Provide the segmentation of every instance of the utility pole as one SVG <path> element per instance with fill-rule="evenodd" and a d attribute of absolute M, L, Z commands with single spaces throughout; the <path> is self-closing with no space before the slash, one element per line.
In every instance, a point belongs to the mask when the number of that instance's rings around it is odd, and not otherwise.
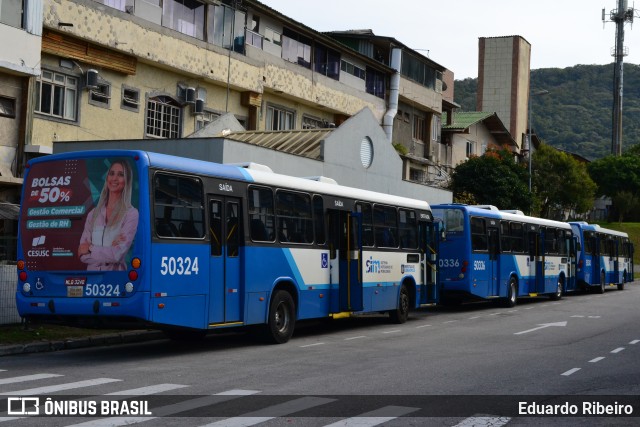
<path fill-rule="evenodd" d="M 617 156 L 621 156 L 622 152 L 622 116 L 623 94 L 623 59 L 628 53 L 628 48 L 624 48 L 624 26 L 626 22 L 633 22 L 634 14 L 634 9 L 628 7 L 628 0 L 618 0 L 618 8 L 613 10 L 609 14 L 609 19 L 616 23 L 616 33 L 615 46 L 612 50 L 612 54 L 615 58 L 614 71 L 613 104 L 612 125 L 612 133 L 611 154 Z M 605 22 L 605 9 L 602 9 L 602 16 L 603 22 Z"/>

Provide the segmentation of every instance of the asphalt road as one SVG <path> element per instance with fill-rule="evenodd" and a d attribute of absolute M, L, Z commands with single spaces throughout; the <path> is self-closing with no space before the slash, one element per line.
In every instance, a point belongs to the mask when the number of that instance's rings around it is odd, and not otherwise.
<path fill-rule="evenodd" d="M 519 301 L 515 308 L 499 308 L 485 302 L 450 308 L 427 307 L 413 313 L 409 321 L 401 325 L 390 324 L 386 316 L 371 316 L 299 325 L 293 339 L 285 345 L 259 345 L 251 335 L 234 333 L 212 336 L 198 343 L 177 343 L 168 340 L 36 354 L 6 356 L 0 359 L 0 425 L 23 426 L 116 426 L 128 424 L 178 426 L 222 425 L 227 426 L 316 426 L 495 425 L 639 425 L 640 417 L 640 283 L 635 282 L 622 291 L 613 288 L 604 294 L 572 294 L 555 303 L 544 298 Z M 23 417 L 5 412 L 9 396 L 18 405 L 17 397 L 39 397 L 41 414 L 73 410 L 68 406 L 72 400 L 79 411 L 103 409 L 100 399 L 108 401 L 110 415 L 116 406 L 123 417 Z M 522 414 L 539 411 L 574 411 L 583 417 L 541 417 Z M 126 413 L 124 403 L 135 401 L 152 414 L 139 417 Z M 44 409 L 48 396 L 59 404 Z M 630 409 L 637 418 L 621 416 Z M 615 412 L 608 416 L 596 416 L 606 410 Z M 125 407 L 132 413 L 134 404 Z"/>

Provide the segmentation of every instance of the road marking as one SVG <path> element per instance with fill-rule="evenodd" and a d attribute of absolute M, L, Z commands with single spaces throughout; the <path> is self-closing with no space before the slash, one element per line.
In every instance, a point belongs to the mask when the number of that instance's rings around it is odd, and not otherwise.
<path fill-rule="evenodd" d="M 527 310 L 530 310 L 534 308 L 535 307 L 527 307 L 523 309 Z"/>
<path fill-rule="evenodd" d="M 574 318 L 585 318 L 585 316 L 583 315 L 574 315 L 570 317 Z"/>
<path fill-rule="evenodd" d="M 326 343 L 322 342 L 318 342 L 320 343 L 316 343 L 305 345 L 301 345 L 300 348 L 305 348 L 317 346 L 323 345 Z"/>
<path fill-rule="evenodd" d="M 588 318 L 596 319 L 597 318 L 601 318 L 601 316 L 588 316 Z"/>
<path fill-rule="evenodd" d="M 395 330 L 384 331 L 381 333 L 385 334 L 388 334 L 400 332 L 402 330 L 397 329 Z"/>
<path fill-rule="evenodd" d="M 248 413 L 241 417 L 234 417 L 207 424 L 200 427 L 246 427 L 268 421 L 278 417 L 283 417 L 293 413 L 298 412 L 335 401 L 336 399 L 323 398 L 317 397 L 303 397 L 294 400 L 264 408 L 254 412 Z"/>
<path fill-rule="evenodd" d="M 87 387 L 121 381 L 120 379 L 102 378 L 96 378 L 98 379 L 87 380 L 75 382 L 44 387 L 0 393 L 0 395 L 32 395 L 45 394 L 60 391 L 73 389 Z"/>
<path fill-rule="evenodd" d="M 451 321 L 447 321 L 443 322 L 443 324 L 454 323 L 459 321 L 457 320 L 449 320 Z"/>
<path fill-rule="evenodd" d="M 606 358 L 604 357 L 597 357 L 589 361 L 591 363 L 596 363 Z"/>
<path fill-rule="evenodd" d="M 452 427 L 472 427 L 476 426 L 489 427 L 498 427 L 502 426 L 506 424 L 510 421 L 510 417 L 471 417 L 462 421 L 454 426 Z"/>
<path fill-rule="evenodd" d="M 186 387 L 188 387 L 187 385 L 171 384 L 158 384 L 158 385 L 143 387 L 129 390 L 125 390 L 106 394 L 106 396 L 116 396 L 120 395 L 129 396 L 141 396 L 154 394 Z"/>
<path fill-rule="evenodd" d="M 430 327 L 433 325 L 428 324 L 426 325 L 424 325 L 416 326 L 416 329 Z"/>
<path fill-rule="evenodd" d="M 517 309 L 513 310 L 509 310 L 508 313 L 514 313 L 518 311 Z"/>
<path fill-rule="evenodd" d="M 539 324 L 539 326 L 528 330 L 522 331 L 513 334 L 518 335 L 523 334 L 539 330 L 545 328 L 555 326 L 559 327 L 563 327 L 567 325 L 566 321 L 562 322 L 559 322 L 543 324 Z"/>
<path fill-rule="evenodd" d="M 230 390 L 217 394 L 193 399 L 178 403 L 155 408 L 152 409 L 154 416 L 148 417 L 116 417 L 104 418 L 67 426 L 68 427 L 117 427 L 135 424 L 179 413 L 217 404 L 248 395 L 259 393 L 259 391 L 247 390 Z"/>
<path fill-rule="evenodd" d="M 57 374 L 32 374 L 34 375 L 29 375 L 7 378 L 0 379 L 0 385 L 15 383 L 20 382 L 30 381 L 49 378 L 60 377 L 64 375 Z"/>
<path fill-rule="evenodd" d="M 351 337 L 343 339 L 346 341 L 359 339 L 366 338 L 366 336 L 354 336 L 356 337 Z"/>
<path fill-rule="evenodd" d="M 618 353 L 624 350 L 626 348 L 622 347 L 618 347 L 620 348 L 617 348 L 611 351 L 610 353 L 614 353 L 612 354 Z"/>
<path fill-rule="evenodd" d="M 629 344 L 634 345 L 638 343 L 639 341 L 640 343 L 640 340 L 634 340 L 630 342 L 629 343 Z"/>
<path fill-rule="evenodd" d="M 582 368 L 573 368 L 561 374 L 561 375 L 565 376 L 569 376 L 576 372 L 580 370 Z"/>
<path fill-rule="evenodd" d="M 392 420 L 418 410 L 421 408 L 404 407 L 398 406 L 387 406 L 376 410 L 362 414 L 359 416 L 345 419 L 325 426 L 326 427 L 373 427 Z"/>
<path fill-rule="evenodd" d="M 488 315 L 492 316 L 495 316 L 501 314 L 500 312 L 495 312 L 497 313 L 491 313 Z"/>
<path fill-rule="evenodd" d="M 474 320 L 479 318 L 482 316 L 476 316 L 468 318 L 468 320 Z"/>

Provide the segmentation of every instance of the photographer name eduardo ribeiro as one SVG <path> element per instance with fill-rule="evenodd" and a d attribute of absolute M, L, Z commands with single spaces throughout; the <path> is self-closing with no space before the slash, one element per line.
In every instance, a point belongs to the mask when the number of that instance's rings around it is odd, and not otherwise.
<path fill-rule="evenodd" d="M 55 416 L 72 416 L 76 415 L 87 416 L 146 416 L 153 415 L 149 408 L 149 402 L 144 400 L 54 400 L 48 397 L 41 406 L 39 397 L 9 397 L 7 415 L 23 415 L 36 416 L 40 415 Z"/>
<path fill-rule="evenodd" d="M 523 416 L 532 415 L 564 415 L 569 416 L 573 415 L 584 416 L 598 416 L 615 415 L 628 416 L 634 414 L 634 407 L 629 404 L 621 404 L 617 402 L 609 404 L 605 404 L 595 401 L 583 401 L 581 405 L 568 402 L 560 404 L 548 404 L 533 402 L 524 402 L 520 401 L 518 407 L 518 414 Z"/>

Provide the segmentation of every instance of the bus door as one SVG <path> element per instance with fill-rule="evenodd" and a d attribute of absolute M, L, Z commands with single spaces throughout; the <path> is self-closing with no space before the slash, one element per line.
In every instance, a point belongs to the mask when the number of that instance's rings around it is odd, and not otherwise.
<path fill-rule="evenodd" d="M 500 295 L 499 289 L 500 283 L 500 239 L 499 228 L 494 226 L 490 226 L 488 228 L 488 243 L 489 261 L 487 267 L 487 272 L 489 281 L 488 286 L 488 295 L 492 296 L 496 296 Z M 492 225 L 496 222 L 491 221 L 491 225 Z"/>
<path fill-rule="evenodd" d="M 209 234 L 211 245 L 209 299 L 209 323 L 224 323 L 241 321 L 242 290 L 240 284 L 240 271 L 241 255 L 240 246 L 244 240 L 242 236 L 241 206 L 240 199 L 231 197 L 217 196 L 210 196 L 209 201 L 210 223 Z"/>
<path fill-rule="evenodd" d="M 577 263 L 578 242 L 577 237 L 573 236 L 571 232 L 567 231 L 565 234 L 565 239 L 568 250 L 568 275 L 565 287 L 568 290 L 575 290 L 577 287 L 576 271 Z"/>
<path fill-rule="evenodd" d="M 600 246 L 604 244 L 602 240 L 594 233 L 592 239 L 592 243 L 593 253 L 591 261 L 591 279 L 590 284 L 599 284 L 601 275 L 600 276 L 601 268 L 601 254 L 603 253 L 603 249 Z"/>
<path fill-rule="evenodd" d="M 329 219 L 330 241 L 331 246 L 330 263 L 332 284 L 336 279 L 339 287 L 337 312 L 356 311 L 363 311 L 362 261 L 362 251 L 361 232 L 362 226 L 361 217 L 358 213 L 340 210 L 328 210 Z"/>
<path fill-rule="evenodd" d="M 528 246 L 529 250 L 528 265 L 529 269 L 528 288 L 528 293 L 533 294 L 537 293 L 538 289 L 543 290 L 544 288 L 544 268 L 541 244 L 540 238 L 541 238 L 538 228 L 532 225 L 528 225 L 529 229 L 527 235 Z"/>
<path fill-rule="evenodd" d="M 620 278 L 620 269 L 619 262 L 620 258 L 621 248 L 619 247 L 620 239 L 612 238 L 609 243 L 610 243 L 610 259 L 613 258 L 613 275 L 614 279 L 610 282 L 617 283 L 622 283 L 622 280 Z"/>
<path fill-rule="evenodd" d="M 423 279 L 424 287 L 421 298 L 420 304 L 437 303 L 439 299 L 437 271 L 438 253 L 438 249 L 441 232 L 443 232 L 443 225 L 442 221 L 432 222 L 421 221 L 418 223 L 420 236 L 420 240 L 423 241 L 420 246 L 423 259 L 421 263 L 424 272 Z"/>

